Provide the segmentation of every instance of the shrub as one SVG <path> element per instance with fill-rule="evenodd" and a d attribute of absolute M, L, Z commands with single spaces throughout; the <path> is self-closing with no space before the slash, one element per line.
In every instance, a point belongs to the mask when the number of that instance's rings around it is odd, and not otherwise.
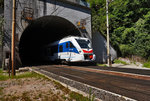
<path fill-rule="evenodd" d="M 143 68 L 144 67 L 150 68 L 150 62 L 147 62 L 143 64 Z"/>
<path fill-rule="evenodd" d="M 121 44 L 120 47 L 121 53 L 123 57 L 124 57 L 128 56 L 133 55 L 134 48 L 131 46 L 123 44 Z"/>
<path fill-rule="evenodd" d="M 117 59 L 113 61 L 115 62 L 113 63 L 120 64 L 128 65 L 129 64 L 124 61 L 122 61 Z"/>

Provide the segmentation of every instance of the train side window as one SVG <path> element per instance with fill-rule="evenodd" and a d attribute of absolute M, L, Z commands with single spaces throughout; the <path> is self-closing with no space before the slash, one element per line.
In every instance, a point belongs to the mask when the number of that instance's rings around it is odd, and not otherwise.
<path fill-rule="evenodd" d="M 59 47 L 59 52 L 63 52 L 63 46 L 61 44 Z"/>
<path fill-rule="evenodd" d="M 66 44 L 66 48 L 70 47 L 69 46 L 67 42 Z"/>
<path fill-rule="evenodd" d="M 70 41 L 70 48 L 76 48 L 74 46 Z"/>

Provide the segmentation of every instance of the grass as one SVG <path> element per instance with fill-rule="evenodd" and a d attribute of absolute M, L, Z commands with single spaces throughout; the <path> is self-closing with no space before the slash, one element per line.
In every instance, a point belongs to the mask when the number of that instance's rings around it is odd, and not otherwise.
<path fill-rule="evenodd" d="M 113 61 L 115 62 L 114 63 L 119 64 L 130 65 L 124 61 L 122 61 L 118 59 L 117 59 Z"/>
<path fill-rule="evenodd" d="M 61 98 L 65 99 L 69 99 L 69 101 L 75 100 L 78 101 L 94 101 L 94 97 L 95 98 L 92 94 L 90 89 L 89 95 L 88 97 L 84 97 L 84 96 L 80 94 L 69 90 L 67 86 L 67 88 L 61 85 L 60 83 L 53 81 L 53 82 L 55 85 L 56 89 L 61 89 L 64 93 L 64 94 L 68 94 L 69 96 L 69 98 L 64 96 L 63 94 L 63 97 Z M 13 77 L 14 78 L 8 76 L 8 73 L 3 71 L 4 70 L 0 70 L 0 81 L 4 80 L 13 79 L 29 78 L 35 77 L 36 78 L 42 78 L 50 80 L 51 79 L 49 79 L 42 75 L 40 75 L 34 72 L 27 72 L 21 73 L 17 73 L 17 75 Z M 26 91 L 25 93 L 24 91 L 23 96 L 20 97 L 16 96 L 12 96 L 5 98 L 7 99 L 1 98 L 0 99 L 1 100 L 6 101 L 12 99 L 14 101 L 21 98 L 22 100 L 27 101 L 31 101 L 30 97 L 28 97 L 28 93 Z M 56 100 L 58 95 L 60 95 L 59 93 L 57 94 L 52 94 L 55 96 L 51 96 L 51 99 L 53 99 L 49 101 L 54 101 Z M 3 92 L 2 93 L 3 89 L 4 88 L 0 88 L 0 96 Z M 45 96 L 45 101 L 47 101 L 48 97 L 49 96 Z M 39 97 L 41 98 L 42 96 L 40 93 Z"/>
<path fill-rule="evenodd" d="M 71 100 L 75 99 L 77 101 L 87 101 L 88 98 L 87 98 L 82 95 L 75 92 L 71 92 L 70 95 Z"/>
<path fill-rule="evenodd" d="M 14 76 L 13 80 L 14 79 L 27 78 L 33 78 L 31 77 L 41 78 L 41 75 L 37 74 L 33 72 L 25 72 L 25 73 Z"/>
<path fill-rule="evenodd" d="M 32 101 L 29 96 L 28 92 L 24 92 L 21 96 L 10 95 L 6 97 L 5 95 L 5 97 L 1 97 L 0 100 L 1 101 Z"/>
<path fill-rule="evenodd" d="M 59 83 L 60 82 L 53 81 L 55 85 L 56 89 L 60 89 L 67 94 L 68 92 L 69 94 L 70 90 Z"/>
<path fill-rule="evenodd" d="M 82 95 L 78 93 L 71 91 L 67 88 L 60 84 L 59 82 L 53 81 L 55 85 L 55 86 L 57 89 L 61 89 L 65 94 L 69 94 L 70 98 L 70 100 L 68 101 L 71 101 L 75 99 L 77 101 L 94 101 L 95 97 L 94 94 L 93 96 L 90 89 L 89 93 L 89 97 L 85 97 Z M 68 99 L 64 96 L 63 97 L 64 99 Z"/>
<path fill-rule="evenodd" d="M 150 68 L 150 62 L 147 62 L 143 64 L 143 67 Z"/>
<path fill-rule="evenodd" d="M 4 94 L 3 93 L 3 89 L 4 88 L 0 87 L 0 95 Z"/>
<path fill-rule="evenodd" d="M 45 77 L 36 73 L 32 72 L 27 72 L 19 74 L 17 74 L 17 75 L 13 77 L 9 77 L 8 73 L 3 71 L 4 70 L 0 69 L 0 81 L 11 79 L 15 79 L 28 78 L 36 77 L 37 78 L 45 78 Z"/>
<path fill-rule="evenodd" d="M 0 73 L 3 73 L 3 71 L 1 67 L 0 69 Z"/>
<path fill-rule="evenodd" d="M 84 97 L 84 96 L 75 92 L 71 92 L 70 94 L 71 100 L 75 99 L 77 101 L 94 101 L 95 97 L 94 94 L 93 96 L 90 89 L 89 96 L 88 97 Z"/>
<path fill-rule="evenodd" d="M 9 79 L 9 76 L 4 75 L 0 74 L 0 81 L 3 81 Z"/>
<path fill-rule="evenodd" d="M 2 71 L 4 70 L 0 69 L 0 81 L 6 80 L 9 79 L 9 76 L 7 75 L 4 74 L 6 73 Z"/>
<path fill-rule="evenodd" d="M 97 64 L 97 66 L 109 67 L 106 65 L 106 64 Z"/>

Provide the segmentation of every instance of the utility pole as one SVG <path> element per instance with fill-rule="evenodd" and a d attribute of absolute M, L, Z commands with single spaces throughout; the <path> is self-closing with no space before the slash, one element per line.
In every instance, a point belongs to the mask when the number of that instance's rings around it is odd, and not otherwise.
<path fill-rule="evenodd" d="M 109 10 L 108 12 L 109 8 L 108 10 L 109 2 L 110 1 L 106 0 L 106 14 L 107 28 L 107 62 L 108 66 L 111 66 L 111 59 L 110 50 L 109 46 L 110 48 L 109 35 L 109 16 L 108 18 Z"/>
<path fill-rule="evenodd" d="M 16 0 L 13 0 L 13 7 L 12 11 L 13 9 L 12 14 L 12 34 L 11 47 L 11 61 L 12 69 L 12 73 L 11 71 L 12 76 L 15 76 L 16 72 L 15 71 L 15 40 L 16 26 Z"/>

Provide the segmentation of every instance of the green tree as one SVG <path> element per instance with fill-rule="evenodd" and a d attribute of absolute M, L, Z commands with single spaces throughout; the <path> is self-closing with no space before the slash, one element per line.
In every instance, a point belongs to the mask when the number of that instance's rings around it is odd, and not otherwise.
<path fill-rule="evenodd" d="M 106 20 L 106 11 L 105 7 L 106 3 L 105 5 L 106 1 L 107 0 L 88 0 L 90 3 L 91 8 L 92 12 L 92 27 L 93 31 L 98 31 L 105 36 L 106 34 L 105 35 L 106 31 L 106 29 L 105 31 L 106 27 L 106 22 L 105 24 Z"/>
<path fill-rule="evenodd" d="M 150 56 L 150 29 L 149 31 L 150 27 L 150 10 L 144 17 L 144 19 L 139 19 L 136 23 L 134 27 L 135 27 L 136 36 L 135 37 L 136 39 L 134 43 L 134 47 L 136 54 L 136 55 L 144 57 L 148 59 Z"/>
<path fill-rule="evenodd" d="M 109 7 L 109 11 L 110 31 L 110 35 L 111 43 L 116 50 L 123 56 L 136 55 L 146 58 L 150 57 L 150 51 L 149 47 L 150 47 L 149 43 L 150 39 L 149 40 L 150 30 L 150 0 L 113 0 L 113 2 L 110 2 Z M 93 30 L 97 30 L 102 34 L 105 36 L 106 36 L 106 0 L 87 0 L 90 2 L 92 11 L 92 25 Z"/>

